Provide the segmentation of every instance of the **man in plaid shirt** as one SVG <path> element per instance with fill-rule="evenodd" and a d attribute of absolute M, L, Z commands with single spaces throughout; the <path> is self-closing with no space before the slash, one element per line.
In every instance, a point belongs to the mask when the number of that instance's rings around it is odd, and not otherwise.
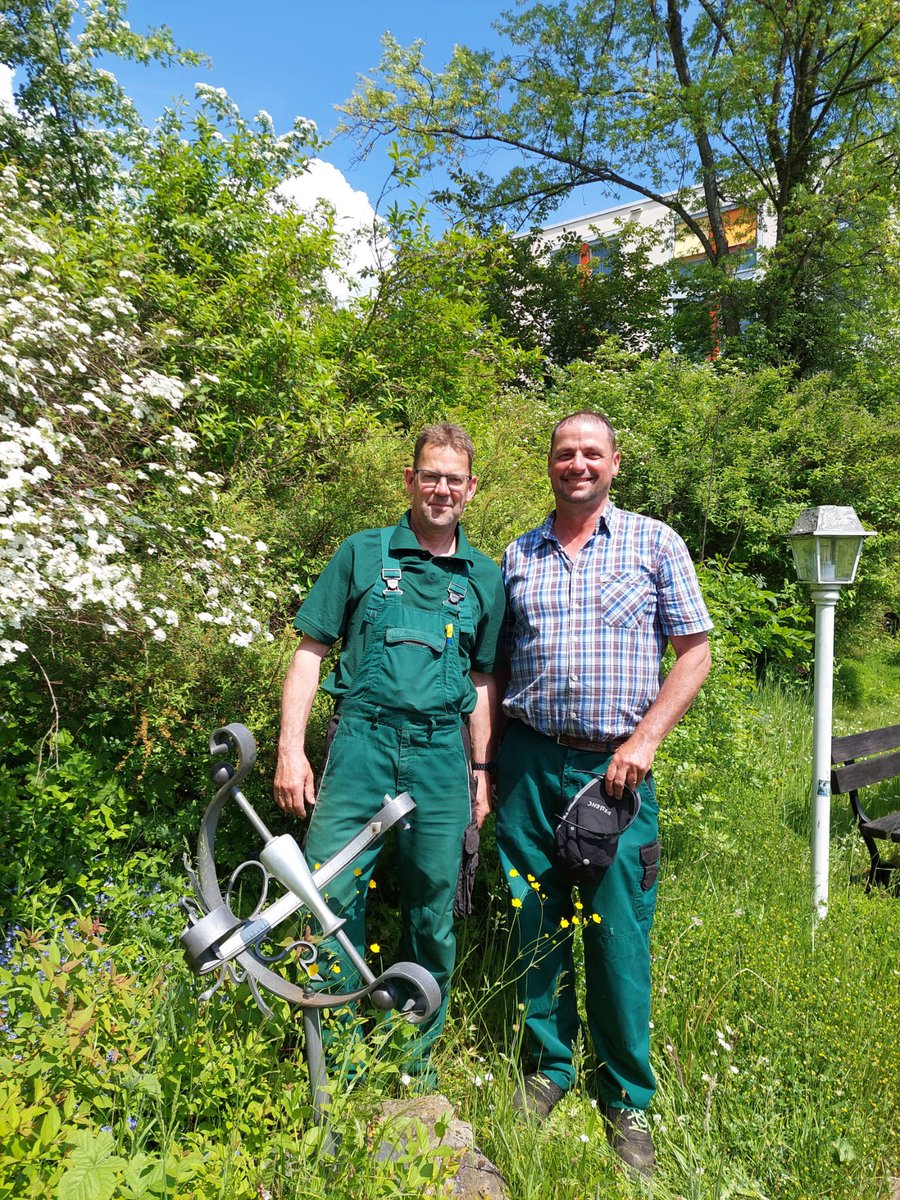
<path fill-rule="evenodd" d="M 650 1175 L 655 1160 L 645 1112 L 656 1087 L 649 1059 L 650 973 L 649 937 L 655 909 L 659 863 L 658 811 L 651 769 L 657 747 L 686 712 L 711 667 L 707 636 L 711 623 L 685 543 L 671 528 L 656 520 L 616 508 L 607 495 L 620 464 L 614 429 L 604 415 L 583 410 L 561 420 L 554 430 L 547 466 L 557 508 L 543 524 L 510 544 L 501 563 L 508 597 L 507 632 L 511 676 L 503 707 L 511 722 L 498 755 L 497 840 L 516 915 L 519 956 L 518 985 L 536 1068 L 514 1095 L 513 1104 L 542 1120 L 574 1082 L 573 1047 L 579 1028 L 573 957 L 573 928 L 580 925 L 584 944 L 587 1022 L 597 1061 L 596 1081 L 613 1148 L 632 1170 Z M 581 788 L 602 775 L 613 810 L 628 786 L 641 798 L 637 816 L 621 833 L 613 862 L 599 879 L 579 884 L 577 901 L 555 855 L 554 836 L 561 815 Z M 661 680 L 661 660 L 669 642 L 676 656 L 670 672 Z"/>

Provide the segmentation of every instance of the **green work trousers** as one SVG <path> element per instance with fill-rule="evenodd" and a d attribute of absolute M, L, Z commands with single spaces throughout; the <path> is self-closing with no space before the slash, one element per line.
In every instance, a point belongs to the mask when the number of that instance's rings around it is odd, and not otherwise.
<path fill-rule="evenodd" d="M 376 812 L 386 796 L 408 791 L 417 805 L 408 818 L 410 828 L 397 830 L 395 869 L 400 894 L 401 940 L 396 959 L 418 963 L 433 975 L 442 991 L 442 1006 L 411 1041 L 407 1071 L 425 1077 L 428 1072 L 428 1054 L 445 1023 L 450 979 L 455 962 L 456 944 L 453 926 L 453 906 L 459 871 L 463 835 L 470 816 L 469 768 L 459 716 L 407 721 L 361 705 L 344 705 L 329 752 L 307 836 L 305 854 L 311 865 L 324 862 L 343 847 Z M 347 919 L 346 932 L 361 955 L 365 953 L 365 905 L 381 842 L 368 848 L 326 888 L 331 909 Z M 342 967 L 341 986 L 356 987 L 357 974 L 329 941 Z"/>
<path fill-rule="evenodd" d="M 514 721 L 500 747 L 498 766 L 497 837 L 501 863 L 511 892 L 518 953 L 517 986 L 536 1069 L 566 1091 L 574 1081 L 573 1048 L 580 1028 L 574 970 L 573 940 L 577 930 L 583 937 L 587 1025 L 597 1061 L 596 1081 L 600 1097 L 609 1107 L 647 1108 L 656 1087 L 649 1059 L 650 977 L 649 937 L 655 910 L 659 859 L 658 810 L 652 778 L 640 786 L 641 808 L 634 822 L 622 833 L 614 862 L 599 882 L 579 888 L 579 901 L 554 861 L 554 835 L 559 816 L 576 793 L 594 777 L 604 774 L 610 756 L 568 748 Z"/>

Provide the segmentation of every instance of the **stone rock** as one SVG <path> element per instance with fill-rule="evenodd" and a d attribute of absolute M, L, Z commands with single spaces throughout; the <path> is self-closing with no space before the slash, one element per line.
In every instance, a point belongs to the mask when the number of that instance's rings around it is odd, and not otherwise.
<path fill-rule="evenodd" d="M 431 1147 L 443 1146 L 453 1151 L 457 1161 L 457 1168 L 453 1180 L 453 1200 L 509 1200 L 505 1182 L 499 1171 L 474 1145 L 474 1135 L 471 1125 L 458 1119 L 451 1103 L 441 1095 L 427 1095 L 383 1102 L 379 1107 L 379 1122 L 387 1127 L 385 1137 L 375 1155 L 380 1161 L 391 1161 L 406 1152 L 407 1141 L 403 1127 L 417 1120 L 425 1128 Z M 436 1130 L 437 1123 L 446 1128 L 440 1137 Z"/>

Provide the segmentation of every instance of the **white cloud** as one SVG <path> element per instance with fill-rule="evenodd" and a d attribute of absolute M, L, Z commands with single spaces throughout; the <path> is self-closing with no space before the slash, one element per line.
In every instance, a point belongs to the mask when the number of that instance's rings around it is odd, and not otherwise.
<path fill-rule="evenodd" d="M 4 64 L 0 63 L 0 108 L 5 108 L 9 110 L 15 110 L 15 104 L 13 95 L 12 82 L 14 73 L 13 69 Z"/>
<path fill-rule="evenodd" d="M 310 159 L 307 171 L 282 182 L 278 192 L 303 212 L 314 213 L 324 200 L 333 208 L 336 229 L 342 241 L 341 260 L 347 279 L 331 271 L 327 280 L 330 291 L 339 302 L 345 302 L 351 295 L 370 290 L 374 282 L 371 277 L 362 277 L 363 270 L 386 266 L 392 256 L 386 238 L 366 193 L 353 188 L 337 167 L 320 159 Z"/>

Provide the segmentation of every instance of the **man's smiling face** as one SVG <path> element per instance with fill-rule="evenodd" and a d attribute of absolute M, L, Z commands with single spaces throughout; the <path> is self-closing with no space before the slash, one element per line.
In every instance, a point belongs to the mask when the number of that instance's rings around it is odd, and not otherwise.
<path fill-rule="evenodd" d="M 415 531 L 430 536 L 455 528 L 465 506 L 475 493 L 477 480 L 470 474 L 471 468 L 467 454 L 449 447 L 441 447 L 426 443 L 421 452 L 415 469 L 407 467 L 405 476 L 407 490 L 411 500 L 412 524 Z M 435 483 L 429 481 L 429 476 L 438 476 Z"/>
<path fill-rule="evenodd" d="M 558 507 L 600 511 L 606 501 L 613 478 L 618 474 L 620 462 L 619 452 L 614 450 L 609 432 L 602 423 L 589 420 L 575 419 L 558 429 L 548 459 L 548 473 Z"/>

